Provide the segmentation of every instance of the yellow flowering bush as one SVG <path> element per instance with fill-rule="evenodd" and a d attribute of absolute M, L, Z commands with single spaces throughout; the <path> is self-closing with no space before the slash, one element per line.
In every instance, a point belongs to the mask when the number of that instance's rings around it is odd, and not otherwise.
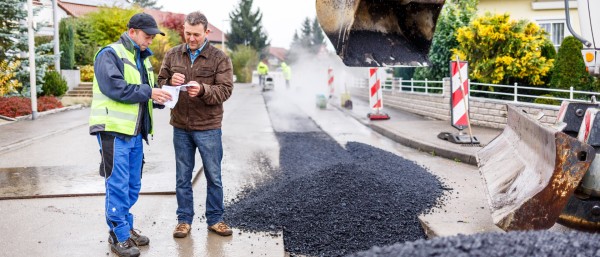
<path fill-rule="evenodd" d="M 16 91 L 17 88 L 23 86 L 16 78 L 16 71 L 20 66 L 20 61 L 8 62 L 7 60 L 3 60 L 0 64 L 0 96 L 3 96 L 9 93 L 17 92 Z"/>
<path fill-rule="evenodd" d="M 553 65 L 554 60 L 542 56 L 542 49 L 547 40 L 546 33 L 537 24 L 524 20 L 511 20 L 509 14 L 487 14 L 474 20 L 469 26 L 461 28 L 457 31 L 457 40 L 459 44 L 457 48 L 453 49 L 453 61 L 458 55 L 461 60 L 469 61 L 470 78 L 482 83 L 505 84 L 511 84 L 515 82 L 524 82 L 530 85 L 544 85 L 544 79 L 549 73 Z"/>
<path fill-rule="evenodd" d="M 94 73 L 94 69 L 93 65 L 85 65 L 80 68 L 80 77 L 82 82 L 91 82 L 93 81 Z"/>

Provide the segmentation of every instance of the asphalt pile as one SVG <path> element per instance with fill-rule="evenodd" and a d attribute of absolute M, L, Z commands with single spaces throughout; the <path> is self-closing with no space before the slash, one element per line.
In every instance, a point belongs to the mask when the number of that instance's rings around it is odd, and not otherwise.
<path fill-rule="evenodd" d="M 249 231 L 283 231 L 285 249 L 293 255 L 297 254 L 315 256 L 343 256 L 348 254 L 366 250 L 378 245 L 387 245 L 426 238 L 417 216 L 439 203 L 443 192 L 441 182 L 425 169 L 411 161 L 382 150 L 364 144 L 353 142 L 347 144 L 345 149 L 340 146 L 330 137 L 323 132 L 295 133 L 276 133 L 281 148 L 279 169 L 273 171 L 269 179 L 247 189 L 233 202 L 226 207 L 225 220 L 235 227 Z"/>
<path fill-rule="evenodd" d="M 428 240 L 422 240 L 383 247 L 374 247 L 370 250 L 353 254 L 347 257 L 367 257 L 418 256 L 425 257 L 430 256 L 443 257 L 478 256 L 493 257 L 516 256 L 527 256 L 531 257 L 540 256 L 548 257 L 581 256 L 600 256 L 600 247 L 598 243 L 600 239 L 600 235 L 574 231 L 565 233 L 544 231 L 529 231 L 527 232 L 492 233 L 484 233 L 472 235 L 461 235 L 449 237 L 441 237 Z"/>

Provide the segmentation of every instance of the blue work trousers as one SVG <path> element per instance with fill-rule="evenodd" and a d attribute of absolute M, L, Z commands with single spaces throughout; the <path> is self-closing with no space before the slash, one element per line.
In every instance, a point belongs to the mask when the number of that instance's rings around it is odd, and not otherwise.
<path fill-rule="evenodd" d="M 202 160 L 204 174 L 207 181 L 206 215 L 208 225 L 211 226 L 221 221 L 224 211 L 224 207 L 223 190 L 221 178 L 221 163 L 223 156 L 222 139 L 221 141 L 222 133 L 221 129 L 208 130 L 202 131 L 190 131 L 174 128 L 173 142 L 175 151 L 176 161 L 176 196 L 178 205 L 177 212 L 178 222 L 183 223 L 192 224 L 194 213 L 192 182 L 192 174 L 195 164 L 195 157 L 196 149 L 198 149 Z"/>
<path fill-rule="evenodd" d="M 134 228 L 133 216 L 130 212 L 130 208 L 135 204 L 138 198 L 141 187 L 141 179 L 143 156 L 143 140 L 141 135 L 121 139 L 115 136 L 99 133 L 97 136 L 102 156 L 102 163 L 100 167 L 104 172 L 106 192 L 105 201 L 105 209 L 106 221 L 111 232 L 115 234 L 119 242 L 123 242 L 130 237 L 130 230 Z"/>

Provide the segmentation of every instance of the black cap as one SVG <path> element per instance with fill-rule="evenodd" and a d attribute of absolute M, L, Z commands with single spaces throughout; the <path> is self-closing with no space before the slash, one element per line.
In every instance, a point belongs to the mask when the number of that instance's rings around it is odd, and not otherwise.
<path fill-rule="evenodd" d="M 161 34 L 163 37 L 166 34 L 159 30 L 157 24 L 155 20 L 151 15 L 144 13 L 137 13 L 139 14 L 135 14 L 129 21 L 127 25 L 128 27 L 129 28 L 140 29 L 149 35 Z"/>

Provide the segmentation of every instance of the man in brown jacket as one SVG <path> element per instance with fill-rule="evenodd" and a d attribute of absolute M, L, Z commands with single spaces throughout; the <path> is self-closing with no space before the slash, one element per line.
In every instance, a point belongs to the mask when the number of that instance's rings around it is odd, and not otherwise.
<path fill-rule="evenodd" d="M 177 86 L 185 84 L 190 85 L 187 90 L 180 93 L 178 102 L 172 110 L 170 124 L 174 127 L 173 141 L 176 158 L 176 195 L 178 206 L 177 212 L 178 223 L 173 233 L 173 237 L 180 238 L 186 237 L 190 232 L 194 214 L 192 183 L 192 172 L 195 165 L 195 151 L 199 150 L 207 182 L 206 217 L 209 230 L 223 236 L 228 236 L 232 234 L 230 227 L 223 221 L 224 205 L 221 177 L 221 164 L 223 153 L 221 137 L 221 127 L 223 115 L 223 103 L 231 96 L 233 88 L 233 71 L 231 61 L 225 53 L 210 44 L 206 38 L 209 33 L 207 17 L 200 12 L 192 12 L 185 17 L 184 28 L 185 43 L 174 47 L 167 52 L 163 61 L 158 77 L 158 83 L 162 86 Z"/>

